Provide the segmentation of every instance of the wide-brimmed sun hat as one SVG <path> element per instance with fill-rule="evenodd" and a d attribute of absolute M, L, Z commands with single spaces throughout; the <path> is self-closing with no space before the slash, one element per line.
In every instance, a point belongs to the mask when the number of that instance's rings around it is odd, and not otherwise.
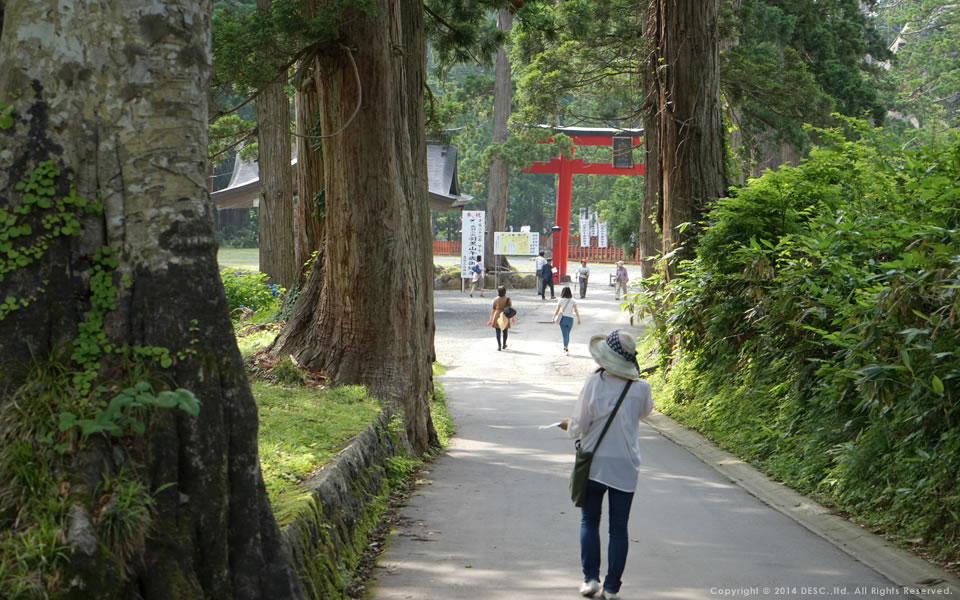
<path fill-rule="evenodd" d="M 610 373 L 628 380 L 639 380 L 639 369 L 636 359 L 636 340 L 633 334 L 621 329 L 612 331 L 609 335 L 593 335 L 589 344 L 589 351 L 598 365 Z"/>

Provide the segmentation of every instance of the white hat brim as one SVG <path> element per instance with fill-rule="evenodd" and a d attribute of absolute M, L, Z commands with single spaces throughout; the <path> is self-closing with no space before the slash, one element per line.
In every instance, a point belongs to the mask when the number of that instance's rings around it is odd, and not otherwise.
<path fill-rule="evenodd" d="M 629 380 L 639 380 L 639 375 L 636 365 L 628 361 L 618 354 L 607 344 L 605 335 L 596 335 L 591 337 L 589 345 L 589 350 L 596 363 L 607 371 L 619 377 Z"/>

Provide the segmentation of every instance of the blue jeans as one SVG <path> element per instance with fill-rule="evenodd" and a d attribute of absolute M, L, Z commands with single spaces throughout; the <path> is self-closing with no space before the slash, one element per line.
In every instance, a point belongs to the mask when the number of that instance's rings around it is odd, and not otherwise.
<path fill-rule="evenodd" d="M 606 485 L 590 480 L 587 487 L 587 493 L 584 505 L 581 509 L 580 544 L 582 569 L 585 582 L 592 579 L 599 580 L 601 556 L 599 528 L 604 494 L 609 490 L 609 533 L 607 565 L 607 574 L 603 581 L 603 588 L 612 593 L 618 593 L 621 586 L 621 579 L 625 566 L 629 543 L 627 528 L 628 519 L 634 494 L 607 487 Z"/>
<path fill-rule="evenodd" d="M 561 316 L 559 324 L 561 330 L 564 348 L 568 348 L 569 342 L 570 333 L 574 324 L 573 317 L 567 316 Z"/>

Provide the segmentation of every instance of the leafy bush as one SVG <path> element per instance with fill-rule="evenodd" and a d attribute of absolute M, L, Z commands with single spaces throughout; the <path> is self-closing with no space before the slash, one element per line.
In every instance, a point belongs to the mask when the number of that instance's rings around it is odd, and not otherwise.
<path fill-rule="evenodd" d="M 851 123 L 856 140 L 850 142 L 835 131 L 821 132 L 825 141 L 801 166 L 768 173 L 718 202 L 708 215 L 695 259 L 678 265 L 678 276 L 669 283 L 652 279 L 633 305 L 635 311 L 651 315 L 661 365 L 669 368 L 661 395 L 664 411 L 702 430 L 782 480 L 902 539 L 917 540 L 943 559 L 956 561 L 960 538 L 960 316 L 960 142 L 907 155 L 859 123 Z"/>
<path fill-rule="evenodd" d="M 250 271 L 227 269 L 223 269 L 220 273 L 231 315 L 238 320 L 243 308 L 247 308 L 261 315 L 275 315 L 280 308 L 285 290 L 274 284 L 266 284 L 267 277 L 264 273 Z"/>

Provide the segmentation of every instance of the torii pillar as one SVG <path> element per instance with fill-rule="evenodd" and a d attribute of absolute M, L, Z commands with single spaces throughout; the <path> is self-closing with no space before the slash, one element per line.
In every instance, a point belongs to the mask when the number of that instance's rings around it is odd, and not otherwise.
<path fill-rule="evenodd" d="M 632 162 L 632 148 L 641 145 L 640 131 L 632 130 L 628 133 L 622 130 L 610 129 L 576 128 L 553 128 L 554 133 L 563 133 L 573 140 L 574 147 L 582 145 L 607 146 L 614 146 L 614 160 L 610 163 L 590 163 L 580 159 L 573 159 L 573 147 L 568 158 L 564 152 L 547 162 L 533 162 L 524 172 L 558 174 L 556 216 L 556 224 L 560 229 L 553 235 L 553 263 L 558 271 L 556 282 L 562 276 L 567 274 L 567 266 L 572 189 L 572 178 L 574 174 L 596 174 L 637 176 L 644 174 L 644 164 Z M 553 142 L 551 137 L 544 143 Z"/>

